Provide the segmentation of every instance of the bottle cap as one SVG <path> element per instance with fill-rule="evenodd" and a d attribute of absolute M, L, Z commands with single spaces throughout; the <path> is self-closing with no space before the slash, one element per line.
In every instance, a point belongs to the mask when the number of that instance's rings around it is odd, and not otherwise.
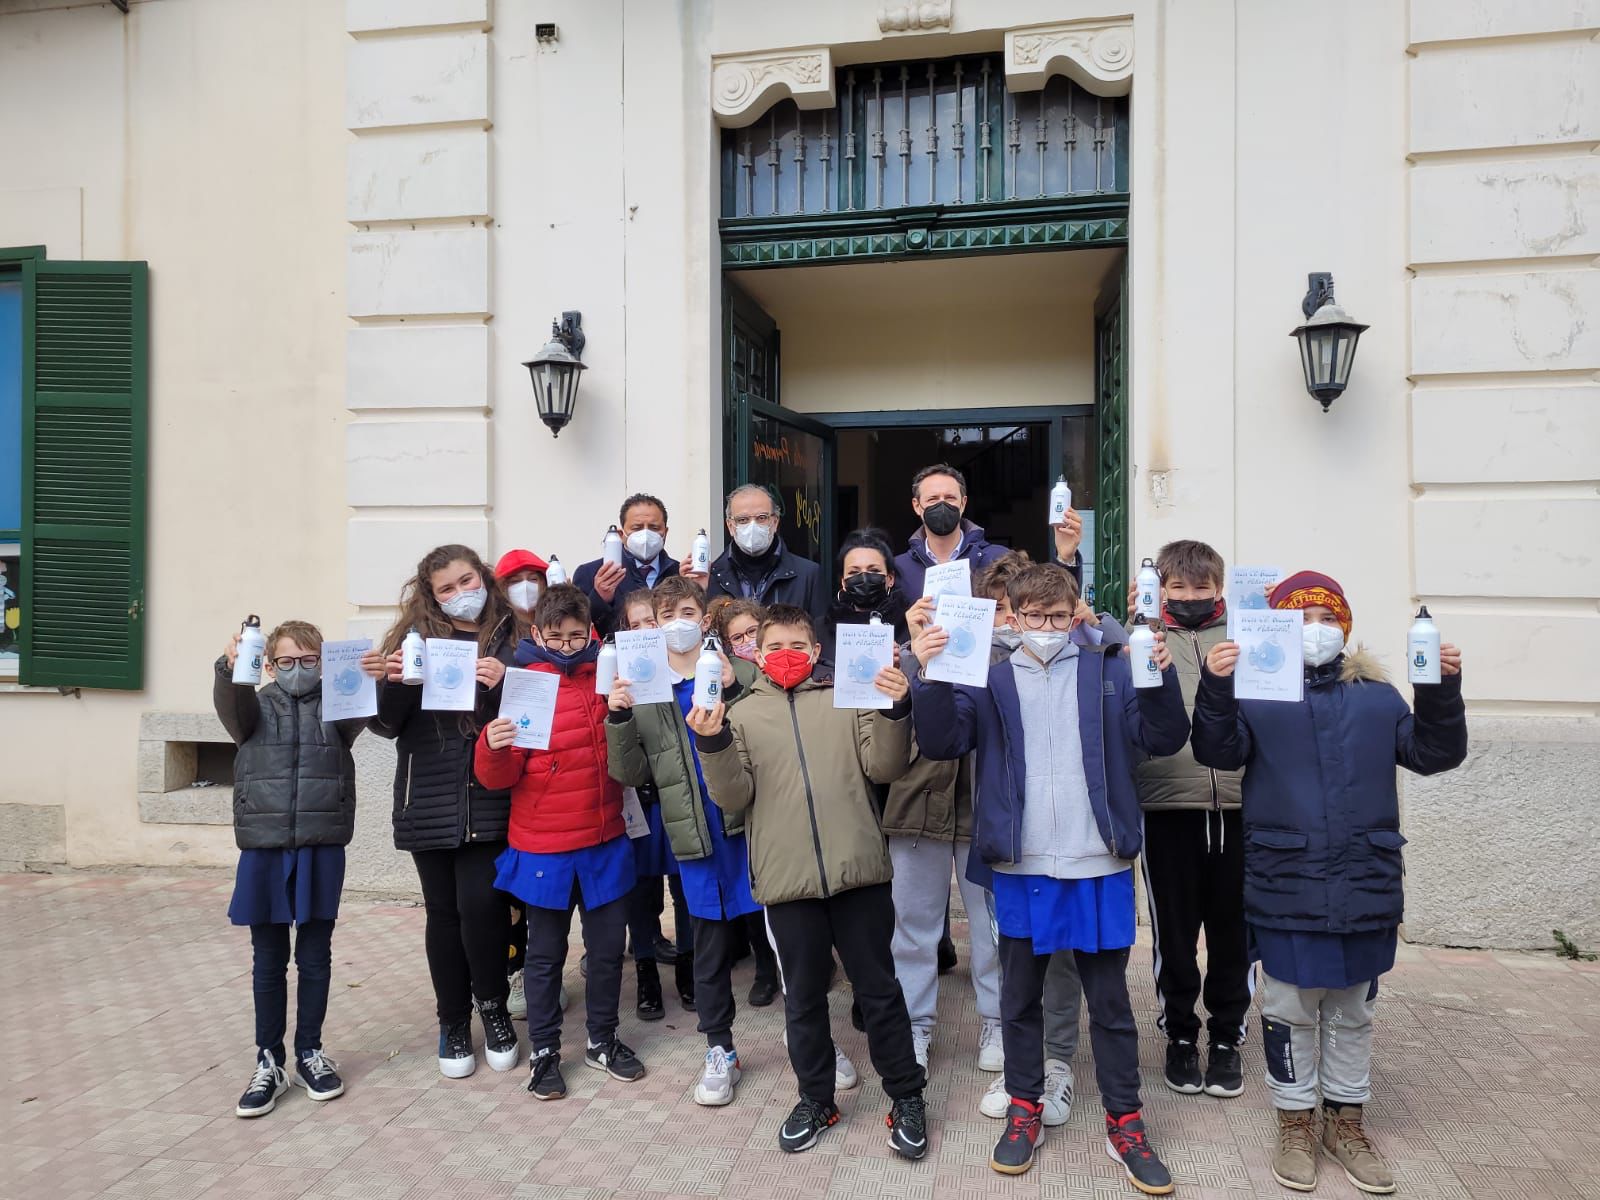
<path fill-rule="evenodd" d="M 261 620 L 259 616 L 255 614 L 250 614 L 242 624 L 240 629 L 251 628 L 259 628 L 261 625 Z"/>
<path fill-rule="evenodd" d="M 1420 606 L 1417 615 L 1417 619 L 1426 619 L 1431 620 L 1431 617 L 1425 604 Z"/>
<path fill-rule="evenodd" d="M 1153 567 L 1156 565 L 1151 558 L 1144 558 L 1142 561 L 1141 567 Z"/>

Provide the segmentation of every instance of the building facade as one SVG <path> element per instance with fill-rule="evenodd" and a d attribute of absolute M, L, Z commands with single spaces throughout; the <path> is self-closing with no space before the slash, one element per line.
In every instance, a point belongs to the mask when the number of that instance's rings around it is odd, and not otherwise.
<path fill-rule="evenodd" d="M 1363 640 L 1400 673 L 1409 616 L 1422 601 L 1465 652 L 1473 757 L 1453 775 L 1403 782 L 1411 938 L 1453 944 L 1544 945 L 1552 927 L 1600 939 L 1600 848 L 1587 817 L 1600 799 L 1600 497 L 1600 3 L 1369 1 L 1331 7 L 1252 0 L 811 0 L 282 0 L 135 0 L 129 5 L 0 0 L 0 550 L 7 607 L 0 665 L 0 860 L 41 865 L 222 865 L 232 861 L 227 749 L 208 709 L 208 665 L 245 613 L 314 619 L 332 636 L 380 632 L 416 559 L 443 541 L 592 559 L 623 495 L 644 489 L 664 498 L 678 555 L 702 526 L 720 543 L 721 495 L 746 478 L 779 488 L 790 544 L 822 558 L 857 523 L 910 532 L 906 482 L 917 465 L 950 457 L 973 477 L 972 511 L 999 540 L 1042 552 L 1044 495 L 1063 472 L 1092 531 L 1084 552 L 1105 607 L 1137 561 L 1173 537 L 1204 537 L 1235 562 L 1322 569 L 1345 583 Z M 1367 325 L 1348 389 L 1326 413 L 1306 392 L 1291 331 L 1313 271 L 1332 271 L 1343 307 Z M 409 890 L 414 876 L 387 838 L 392 751 L 370 736 L 358 744 L 363 796 L 351 883 Z M 562 312 L 581 312 L 585 372 L 572 422 L 554 439 L 537 418 L 524 363 Z"/>

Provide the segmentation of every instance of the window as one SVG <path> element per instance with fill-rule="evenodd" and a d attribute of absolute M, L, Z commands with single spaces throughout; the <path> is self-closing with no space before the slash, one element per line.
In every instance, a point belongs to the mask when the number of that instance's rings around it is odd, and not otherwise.
<path fill-rule="evenodd" d="M 0 673 L 11 667 L 22 684 L 123 689 L 141 688 L 146 475 L 148 272 L 145 263 L 51 261 L 36 247 L 0 251 L 0 564 L 3 617 L 0 621 Z"/>

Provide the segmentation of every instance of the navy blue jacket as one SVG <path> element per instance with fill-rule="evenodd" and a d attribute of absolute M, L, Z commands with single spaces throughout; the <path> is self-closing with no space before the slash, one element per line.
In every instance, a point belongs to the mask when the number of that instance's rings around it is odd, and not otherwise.
<path fill-rule="evenodd" d="M 895 576 L 895 586 L 913 602 L 922 596 L 927 568 L 936 564 L 926 549 L 926 529 L 921 527 L 909 538 L 907 550 L 896 557 L 892 565 Z M 998 559 L 1011 552 L 1011 548 L 987 542 L 984 528 L 963 518 L 961 526 L 965 537 L 954 561 L 967 561 L 974 576 Z M 1082 576 L 1082 558 L 1079 552 L 1071 563 L 1059 564 L 1067 567 L 1081 586 Z M 1059 563 L 1051 539 L 1050 561 Z"/>
<path fill-rule="evenodd" d="M 1245 908 L 1248 921 L 1264 928 L 1341 934 L 1394 928 L 1403 919 L 1403 871 L 1395 765 L 1426 776 L 1459 766 L 1467 753 L 1467 731 L 1460 675 L 1445 676 L 1439 685 L 1417 685 L 1415 715 L 1370 659 L 1359 651 L 1306 671 L 1304 699 L 1296 703 L 1235 700 L 1232 680 L 1203 671 L 1194 709 L 1193 750 L 1199 764 L 1221 770 L 1245 768 L 1242 809 L 1245 843 Z"/>
<path fill-rule="evenodd" d="M 1109 851 L 1122 859 L 1133 859 L 1142 849 L 1142 817 L 1135 787 L 1134 767 L 1143 757 L 1175 754 L 1189 738 L 1189 721 L 1175 669 L 1165 670 L 1162 688 L 1134 689 L 1127 658 L 1114 643 L 1098 647 L 1078 647 L 1077 672 L 1079 727 L 1087 787 L 1096 824 Z M 930 759 L 954 759 L 975 750 L 973 844 L 983 864 L 1014 863 L 1020 859 L 1026 769 L 1021 708 L 1012 665 L 1004 658 L 990 666 L 988 689 L 923 680 L 920 671 L 912 678 L 913 722 L 919 751 Z M 985 873 L 969 869 L 969 878 L 982 883 Z"/>
<path fill-rule="evenodd" d="M 608 603 L 596 593 L 594 586 L 595 577 L 604 560 L 598 559 L 579 565 L 570 582 L 585 593 L 591 607 L 591 620 L 603 640 L 619 628 L 622 601 L 629 593 L 650 588 L 645 567 L 625 551 L 623 557 L 626 576 L 618 585 L 612 600 Z M 679 573 L 679 563 L 663 550 L 657 556 L 658 573 L 656 583 Z"/>

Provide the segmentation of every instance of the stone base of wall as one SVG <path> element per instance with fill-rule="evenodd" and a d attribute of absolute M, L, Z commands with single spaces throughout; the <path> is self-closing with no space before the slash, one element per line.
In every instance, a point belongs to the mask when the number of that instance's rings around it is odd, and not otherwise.
<path fill-rule="evenodd" d="M 61 865 L 67 863 L 65 807 L 56 805 L 0 804 L 0 871 L 13 872 Z"/>
<path fill-rule="evenodd" d="M 1579 718 L 1533 716 L 1513 718 L 1470 718 L 1471 754 L 1461 769 L 1425 779 L 1402 772 L 1404 832 L 1409 840 L 1406 850 L 1407 936 L 1412 942 L 1502 948 L 1547 947 L 1553 945 L 1552 929 L 1560 929 L 1584 946 L 1600 945 L 1600 769 L 1600 721 Z"/>

